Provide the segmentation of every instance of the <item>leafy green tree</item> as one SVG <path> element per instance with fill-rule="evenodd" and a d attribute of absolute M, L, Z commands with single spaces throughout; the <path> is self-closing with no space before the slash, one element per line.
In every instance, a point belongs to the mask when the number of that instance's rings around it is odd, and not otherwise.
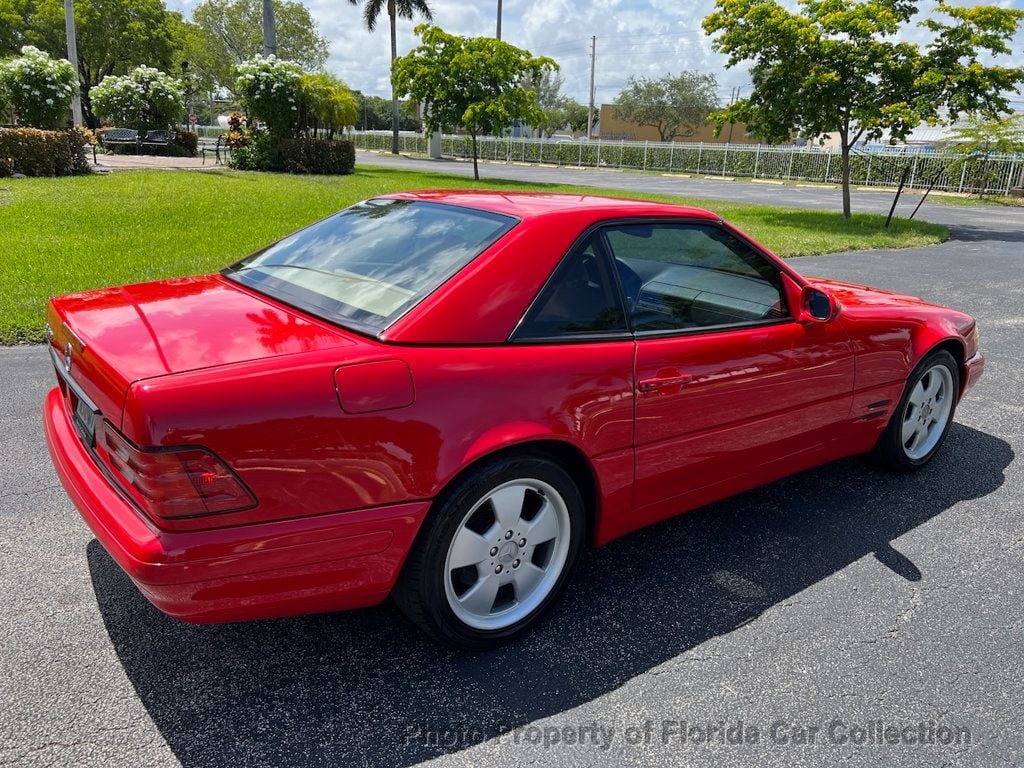
<path fill-rule="evenodd" d="M 26 44 L 25 35 L 31 12 L 30 0 L 0 0 L 0 58 L 17 53 Z"/>
<path fill-rule="evenodd" d="M 422 42 L 419 46 L 392 64 L 392 83 L 399 98 L 407 96 L 425 105 L 427 130 L 449 130 L 460 124 L 472 138 L 474 178 L 478 180 L 477 139 L 478 135 L 499 132 L 517 120 L 536 126 L 544 120 L 544 113 L 538 104 L 536 92 L 521 86 L 525 78 L 536 82 L 547 72 L 557 70 L 557 64 L 548 57 L 535 57 L 529 52 L 493 38 L 468 38 L 450 34 L 433 25 L 419 25 L 415 30 Z"/>
<path fill-rule="evenodd" d="M 563 98 L 561 94 L 561 89 L 564 83 L 564 77 L 557 71 L 546 71 L 541 77 L 536 79 L 528 77 L 522 83 L 523 87 L 536 92 L 538 104 L 544 111 L 558 106 Z"/>
<path fill-rule="evenodd" d="M 199 31 L 185 30 L 190 37 L 184 37 L 181 44 L 190 46 L 191 54 L 189 61 L 196 63 L 196 69 L 219 86 L 233 89 L 235 82 L 235 69 L 242 63 L 264 53 L 262 0 L 206 0 L 193 10 L 193 24 Z M 289 0 L 273 0 L 277 49 L 279 59 L 294 61 L 307 70 L 320 70 L 327 61 L 328 47 L 326 39 L 320 35 L 316 23 L 303 3 Z"/>
<path fill-rule="evenodd" d="M 357 123 L 363 130 L 390 130 L 392 126 L 392 100 L 377 96 L 368 96 L 358 93 L 359 107 L 359 113 Z M 399 127 L 400 131 L 422 131 L 423 125 L 417 113 L 417 104 L 411 100 L 400 101 L 400 116 Z"/>
<path fill-rule="evenodd" d="M 657 80 L 645 78 L 630 78 L 627 87 L 616 97 L 615 112 L 619 118 L 645 126 L 653 127 L 658 131 L 661 141 L 672 141 L 678 136 L 687 134 L 709 121 L 709 116 L 720 106 L 717 96 L 717 82 L 714 74 L 704 74 L 693 71 L 683 71 L 678 76 L 668 75 Z"/>
<path fill-rule="evenodd" d="M 534 126 L 548 136 L 567 128 L 574 132 L 585 130 L 587 122 L 587 107 L 560 93 L 564 80 L 557 71 L 547 71 L 535 81 L 528 77 L 522 82 L 523 87 L 536 93 L 538 104 L 545 114 L 545 119 L 540 125 Z"/>
<path fill-rule="evenodd" d="M 1002 117 L 986 117 L 976 113 L 970 116 L 961 124 L 954 128 L 952 133 L 954 161 L 950 164 L 950 171 L 955 172 L 965 167 L 972 187 L 981 195 L 998 182 L 998 167 L 990 161 L 993 155 L 1010 154 L 1024 154 L 1024 114 L 1015 114 Z M 1022 172 L 1020 184 L 1024 184 L 1024 172 Z"/>
<path fill-rule="evenodd" d="M 1024 11 L 990 6 L 958 7 L 939 0 L 932 14 L 918 25 L 932 34 L 927 45 L 896 40 L 895 36 L 907 27 L 918 10 L 913 0 L 801 0 L 795 12 L 772 0 L 717 0 L 717 10 L 704 19 L 703 26 L 707 34 L 718 34 L 712 45 L 729 56 L 728 67 L 748 61 L 754 88 L 749 98 L 742 99 L 715 115 L 717 122 L 745 122 L 755 134 L 768 141 L 787 141 L 795 132 L 811 138 L 837 131 L 840 140 L 844 216 L 850 217 L 850 152 L 859 140 L 904 139 L 921 121 L 937 122 L 945 116 L 951 121 L 966 113 L 980 112 L 992 116 L 1009 110 L 1005 94 L 1024 82 L 1024 69 L 985 64 L 989 56 L 1007 55 Z"/>
<path fill-rule="evenodd" d="M 398 17 L 412 20 L 417 13 L 429 21 L 432 20 L 432 12 L 427 0 L 349 0 L 354 6 L 363 2 L 363 16 L 366 27 L 370 33 L 374 31 L 381 12 L 386 8 L 389 17 L 390 35 L 390 56 L 393 70 L 397 54 L 397 36 L 396 23 Z M 392 154 L 399 154 L 399 135 L 400 115 L 399 98 L 393 87 L 391 107 L 392 111 Z"/>
<path fill-rule="evenodd" d="M 210 45 L 206 31 L 196 24 L 186 20 L 178 12 L 171 12 L 169 16 L 169 30 L 172 43 L 171 61 L 173 66 L 180 70 L 183 63 L 188 62 L 187 73 L 183 76 L 187 91 L 193 95 L 208 94 L 222 86 L 216 76 L 220 70 L 219 63 L 215 57 L 215 46 Z"/>
<path fill-rule="evenodd" d="M 299 84 L 299 124 L 308 134 L 323 129 L 328 131 L 328 138 L 332 138 L 335 130 L 356 124 L 358 112 L 358 100 L 341 79 L 330 73 L 303 74 Z"/>
<path fill-rule="evenodd" d="M 167 70 L 172 69 L 169 15 L 161 0 L 75 0 L 75 13 L 80 83 L 84 115 L 90 128 L 98 125 L 91 105 L 90 90 L 107 76 L 126 73 L 136 66 L 144 64 Z M 64 57 L 67 52 L 63 0 L 35 0 L 24 36 L 27 41 L 55 57 Z"/>
<path fill-rule="evenodd" d="M 559 96 L 553 105 L 543 108 L 545 119 L 539 127 L 548 137 L 559 131 L 567 129 L 574 133 L 585 131 L 588 120 L 588 107 L 579 103 L 572 99 L 564 96 Z"/>

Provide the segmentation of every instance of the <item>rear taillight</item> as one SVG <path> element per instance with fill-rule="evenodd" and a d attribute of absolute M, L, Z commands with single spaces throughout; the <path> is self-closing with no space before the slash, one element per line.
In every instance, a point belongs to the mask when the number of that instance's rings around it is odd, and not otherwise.
<path fill-rule="evenodd" d="M 96 432 L 96 451 L 121 485 L 135 500 L 142 510 L 153 519 L 172 519 L 245 510 L 255 505 L 255 498 L 224 462 L 208 450 L 200 448 L 142 449 L 131 443 L 107 421 Z"/>

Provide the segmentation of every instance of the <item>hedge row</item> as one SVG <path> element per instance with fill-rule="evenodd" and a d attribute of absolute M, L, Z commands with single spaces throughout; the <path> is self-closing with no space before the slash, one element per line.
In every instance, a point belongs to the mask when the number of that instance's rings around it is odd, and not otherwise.
<path fill-rule="evenodd" d="M 277 145 L 276 162 L 282 170 L 292 173 L 303 174 L 349 174 L 353 172 L 355 164 L 355 152 L 353 142 L 308 138 L 282 139 Z"/>
<path fill-rule="evenodd" d="M 68 176 L 88 173 L 90 169 L 86 156 L 86 139 L 79 130 L 45 131 L 32 128 L 0 128 L 0 177 L 8 177 L 18 173 L 27 176 Z"/>
<path fill-rule="evenodd" d="M 300 174 L 326 174 L 339 175 L 352 173 L 355 165 L 355 152 L 353 143 L 346 140 L 332 140 L 313 138 L 277 138 L 266 132 L 261 132 L 233 148 L 228 162 L 231 166 L 241 170 L 278 171 Z"/>

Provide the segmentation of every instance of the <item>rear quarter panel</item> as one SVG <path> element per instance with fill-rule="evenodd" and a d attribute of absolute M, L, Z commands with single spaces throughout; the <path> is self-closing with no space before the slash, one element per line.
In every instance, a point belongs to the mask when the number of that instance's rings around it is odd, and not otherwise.
<path fill-rule="evenodd" d="M 327 351 L 280 361 L 263 361 L 177 375 L 137 383 L 131 388 L 123 420 L 124 433 L 139 444 L 159 446 L 198 444 L 209 448 L 226 460 L 258 498 L 258 507 L 247 511 L 170 523 L 176 531 L 308 516 L 433 498 L 458 472 L 477 459 L 511 445 L 537 439 L 559 440 L 575 446 L 592 461 L 603 507 L 628 509 L 632 489 L 633 347 L 631 340 L 570 346 L 398 347 L 367 341 L 356 353 L 346 350 L 344 359 Z M 412 374 L 414 401 L 404 407 L 361 413 L 346 413 L 340 406 L 334 378 L 340 365 L 356 369 L 370 360 L 403 360 Z"/>

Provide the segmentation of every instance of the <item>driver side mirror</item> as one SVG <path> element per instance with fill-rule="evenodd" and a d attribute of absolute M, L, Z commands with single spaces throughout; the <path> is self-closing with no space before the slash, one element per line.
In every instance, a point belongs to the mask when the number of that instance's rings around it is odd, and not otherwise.
<path fill-rule="evenodd" d="M 827 323 L 834 319 L 838 312 L 838 303 L 833 295 L 823 290 L 809 286 L 804 286 L 800 294 L 800 305 L 797 314 L 798 321 L 802 323 Z"/>
<path fill-rule="evenodd" d="M 787 275 L 783 276 L 787 297 L 793 317 L 798 322 L 804 324 L 832 322 L 839 313 L 839 304 L 835 297 L 826 290 L 809 285 L 800 286 Z"/>

